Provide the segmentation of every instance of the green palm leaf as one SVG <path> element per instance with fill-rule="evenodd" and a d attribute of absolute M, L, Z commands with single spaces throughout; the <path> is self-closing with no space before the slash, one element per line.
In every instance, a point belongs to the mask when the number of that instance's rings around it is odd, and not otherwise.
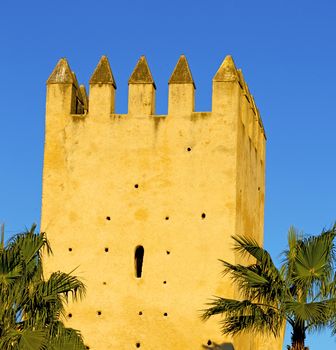
<path fill-rule="evenodd" d="M 328 321 L 330 316 L 329 313 L 330 307 L 328 302 L 311 302 L 311 303 L 291 301 L 284 302 L 284 307 L 285 311 L 289 314 L 295 315 L 295 318 L 300 322 L 305 323 L 307 327 L 311 324 L 316 324 L 321 323 L 326 324 Z"/>
<path fill-rule="evenodd" d="M 85 286 L 75 275 L 59 272 L 52 273 L 48 280 L 43 279 L 42 251 L 50 254 L 51 250 L 45 234 L 35 234 L 36 224 L 31 229 L 12 238 L 6 246 L 2 244 L 0 250 L 0 350 L 32 350 L 59 349 L 71 349 L 80 350 L 85 349 L 83 341 L 79 331 L 70 328 L 66 328 L 60 320 L 60 316 L 64 313 L 64 307 L 70 295 L 75 302 L 85 296 Z"/>
<path fill-rule="evenodd" d="M 241 236 L 234 236 L 234 251 L 247 261 L 255 261 L 251 264 L 235 264 L 220 260 L 224 266 L 223 275 L 229 274 L 237 289 L 242 300 L 238 300 L 216 297 L 209 303 L 202 316 L 205 320 L 215 315 L 223 316 L 222 329 L 223 334 L 235 335 L 248 331 L 266 333 L 271 332 L 276 337 L 286 320 L 292 327 L 292 343 L 293 349 L 303 349 L 306 331 L 320 330 L 324 327 L 331 327 L 336 334 L 336 258 L 334 240 L 336 236 L 336 225 L 329 230 L 325 230 L 319 235 L 305 237 L 292 226 L 288 233 L 288 249 L 283 252 L 282 266 L 277 269 L 269 253 L 264 249 L 252 238 Z"/>
<path fill-rule="evenodd" d="M 47 350 L 47 341 L 46 332 L 41 330 L 34 330 L 26 329 L 22 330 L 14 329 L 10 329 L 5 334 L 0 337 L 0 348 L 3 350 L 10 350 L 14 349 L 19 350 Z"/>

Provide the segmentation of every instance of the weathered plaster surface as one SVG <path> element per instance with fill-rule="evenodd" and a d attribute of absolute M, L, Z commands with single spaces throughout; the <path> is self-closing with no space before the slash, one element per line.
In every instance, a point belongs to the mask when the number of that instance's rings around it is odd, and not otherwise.
<path fill-rule="evenodd" d="M 201 322 L 200 311 L 212 295 L 236 297 L 237 292 L 228 278 L 222 278 L 219 258 L 235 262 L 239 261 L 232 251 L 231 234 L 244 234 L 252 236 L 262 243 L 263 231 L 265 175 L 265 136 L 259 115 L 241 75 L 228 57 L 213 80 L 213 112 L 194 112 L 194 86 L 190 71 L 177 77 L 186 77 L 186 83 L 175 77 L 169 84 L 169 112 L 167 116 L 155 116 L 155 86 L 143 57 L 140 65 L 142 72 L 133 72 L 129 85 L 129 113 L 125 115 L 114 114 L 115 84 L 112 71 L 99 71 L 98 78 L 91 81 L 89 104 L 84 93 L 79 93 L 67 70 L 67 63 L 57 70 L 57 78 L 48 82 L 47 91 L 45 153 L 43 179 L 42 229 L 47 232 L 54 252 L 53 256 L 44 260 L 47 273 L 57 270 L 70 271 L 77 267 L 75 273 L 83 279 L 87 287 L 87 295 L 83 303 L 70 304 L 68 311 L 73 316 L 67 319 L 68 325 L 81 330 L 89 347 L 96 350 L 137 348 L 162 350 L 203 349 L 210 340 L 212 344 L 233 343 L 236 350 L 277 348 L 274 343 L 268 346 L 255 337 L 225 338 L 220 333 L 219 318 Z M 136 279 L 134 253 L 138 245 L 144 246 L 142 277 Z M 66 80 L 62 83 L 62 69 Z"/>

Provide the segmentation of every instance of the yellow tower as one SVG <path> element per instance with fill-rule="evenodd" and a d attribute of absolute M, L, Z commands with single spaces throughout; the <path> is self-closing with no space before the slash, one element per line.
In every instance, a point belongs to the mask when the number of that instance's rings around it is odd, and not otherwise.
<path fill-rule="evenodd" d="M 265 181 L 265 134 L 258 110 L 245 82 L 241 71 L 237 70 L 231 56 L 226 57 L 213 79 L 212 112 L 195 112 L 194 107 L 195 84 L 185 56 L 181 56 L 169 80 L 168 115 L 155 115 L 155 84 L 145 57 L 140 58 L 129 80 L 128 113 L 121 115 L 114 112 L 116 84 L 107 58 L 103 55 L 90 80 L 89 99 L 83 86 L 79 85 L 65 58 L 59 61 L 47 82 L 46 125 L 41 229 L 47 233 L 55 254 L 45 260 L 46 273 L 58 270 L 69 271 L 74 268 L 87 286 L 87 295 L 84 302 L 69 305 L 67 324 L 82 331 L 88 348 L 96 350 L 118 349 L 179 350 L 196 350 L 217 348 L 214 344 L 223 344 L 218 349 L 246 350 L 259 348 L 268 349 L 253 337 L 223 338 L 217 319 L 202 322 L 200 318 L 200 311 L 212 295 L 234 297 L 237 292 L 228 278 L 221 278 L 221 266 L 217 259 L 222 258 L 234 262 L 238 261 L 232 249 L 231 234 L 249 234 L 262 243 Z"/>

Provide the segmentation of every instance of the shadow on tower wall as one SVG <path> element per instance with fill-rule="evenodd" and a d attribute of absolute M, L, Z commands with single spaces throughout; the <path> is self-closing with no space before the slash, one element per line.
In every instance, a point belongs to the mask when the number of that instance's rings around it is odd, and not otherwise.
<path fill-rule="evenodd" d="M 207 350 L 234 350 L 234 347 L 232 343 L 224 343 L 220 344 L 214 343 L 213 344 L 209 346 L 210 345 L 203 345 L 203 348 Z"/>

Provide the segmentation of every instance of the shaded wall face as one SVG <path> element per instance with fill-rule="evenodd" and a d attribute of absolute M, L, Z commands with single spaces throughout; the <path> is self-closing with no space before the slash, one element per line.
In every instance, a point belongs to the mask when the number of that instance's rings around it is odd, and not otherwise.
<path fill-rule="evenodd" d="M 88 291 L 84 302 L 69 305 L 67 324 L 82 331 L 87 345 L 92 349 L 120 348 L 171 349 L 203 349 L 202 345 L 231 344 L 232 340 L 221 335 L 217 317 L 204 323 L 200 319 L 200 311 L 212 295 L 235 297 L 237 294 L 229 279 L 220 277 L 221 267 L 218 258 L 235 262 L 230 236 L 248 228 L 259 240 L 262 235 L 262 211 L 258 203 L 257 184 L 263 189 L 264 183 L 258 176 L 264 171 L 256 168 L 255 161 L 240 126 L 241 90 L 237 81 L 221 85 L 220 97 L 226 101 L 211 113 L 191 112 L 192 104 L 186 114 L 172 102 L 171 109 L 176 111 L 176 115 L 160 116 L 137 114 L 134 108 L 129 115 L 110 114 L 111 108 L 104 106 L 104 87 L 99 94 L 99 86 L 92 95 L 100 100 L 90 100 L 91 112 L 85 115 L 70 114 L 73 103 L 73 88 L 56 84 L 48 86 L 45 153 L 43 183 L 42 229 L 47 232 L 55 255 L 44 260 L 47 273 L 57 270 L 70 271 L 77 267 L 75 273 L 83 279 Z M 133 90 L 151 96 L 154 90 L 137 88 Z M 234 345 L 237 350 L 245 348 L 238 339 Z M 139 246 L 143 249 L 139 259 Z M 110 92 L 105 97 L 112 100 Z M 244 198 L 240 193 L 240 189 L 244 191 Z M 134 95 L 131 100 L 138 101 Z"/>

